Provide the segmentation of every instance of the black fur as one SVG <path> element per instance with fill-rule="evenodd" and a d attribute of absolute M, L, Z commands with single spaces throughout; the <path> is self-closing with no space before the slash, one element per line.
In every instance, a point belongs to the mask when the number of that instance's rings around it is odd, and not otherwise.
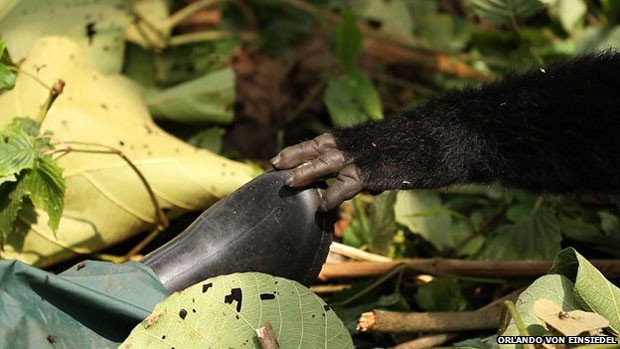
<path fill-rule="evenodd" d="M 588 56 L 520 75 L 512 74 L 499 81 L 481 87 L 452 92 L 430 100 L 421 107 L 395 115 L 379 122 L 364 124 L 334 131 L 338 147 L 360 168 L 364 185 L 371 190 L 434 188 L 461 183 L 481 183 L 498 182 L 506 186 L 547 193 L 590 192 L 620 192 L 620 54 L 607 52 Z"/>

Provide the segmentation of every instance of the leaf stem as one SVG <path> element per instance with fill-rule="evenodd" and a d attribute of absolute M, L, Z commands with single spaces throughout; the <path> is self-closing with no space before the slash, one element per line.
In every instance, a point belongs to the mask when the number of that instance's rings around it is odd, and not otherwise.
<path fill-rule="evenodd" d="M 125 161 L 136 174 L 146 189 L 155 210 L 155 215 L 157 222 L 156 230 L 160 232 L 164 230 L 168 227 L 169 223 L 167 218 L 160 206 L 155 194 L 147 180 L 135 164 L 125 155 L 119 150 L 113 147 L 94 143 L 73 141 L 71 142 L 65 142 L 66 148 L 56 149 L 49 152 L 46 154 L 66 153 L 75 152 L 80 153 L 107 154 L 116 155 Z M 96 146 L 106 148 L 106 150 L 86 149 L 72 148 L 71 144 L 91 146 Z"/>
<path fill-rule="evenodd" d="M 215 41 L 227 38 L 238 36 L 243 40 L 248 41 L 256 41 L 256 34 L 249 32 L 242 31 L 240 32 L 234 32 L 218 30 L 210 30 L 177 35 L 170 38 L 168 42 L 169 46 L 178 46 L 200 42 L 204 42 Z"/>

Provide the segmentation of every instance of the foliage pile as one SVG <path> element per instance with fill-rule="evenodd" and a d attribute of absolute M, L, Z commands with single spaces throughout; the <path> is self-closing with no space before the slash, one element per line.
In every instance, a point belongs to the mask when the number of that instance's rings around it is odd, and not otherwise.
<path fill-rule="evenodd" d="M 133 257 L 170 219 L 190 210 L 201 210 L 249 180 L 257 172 L 255 167 L 231 159 L 253 158 L 260 164 L 283 147 L 327 130 L 382 118 L 385 113 L 420 104 L 429 96 L 450 89 L 489 81 L 508 72 L 541 67 L 553 60 L 620 46 L 620 6 L 617 1 L 555 0 L 248 0 L 244 1 L 118 0 L 61 0 L 57 1 L 17 0 L 0 4 L 0 31 L 8 49 L 1 56 L 0 134 L 0 256 L 48 267 L 77 255 L 94 253 L 152 228 L 155 232 L 117 261 Z M 609 332 L 616 334 L 618 311 L 606 312 L 608 303 L 592 303 L 583 279 L 609 291 L 602 299 L 617 301 L 618 290 L 599 276 L 582 256 L 564 247 L 573 246 L 590 258 L 618 257 L 620 242 L 620 208 L 615 197 L 585 195 L 573 197 L 541 196 L 493 186 L 464 186 L 435 191 L 390 192 L 374 197 L 361 195 L 342 207 L 336 233 L 345 244 L 375 254 L 375 260 L 410 258 L 463 258 L 480 261 L 557 258 L 552 274 L 535 281 L 517 304 L 514 322 L 505 333 L 521 333 L 518 316 L 545 334 L 551 329 L 531 313 L 536 300 L 546 298 L 566 311 L 583 310 L 597 312 L 610 322 Z M 346 290 L 327 298 L 352 333 L 360 314 L 374 308 L 403 311 L 459 311 L 476 309 L 526 282 L 521 280 L 477 279 L 449 274 L 418 278 L 408 268 L 397 268 L 377 279 L 340 282 Z M 415 335 L 356 334 L 356 341 L 388 346 L 411 340 Z M 482 331 L 457 338 L 479 337 L 460 346 L 480 348 L 492 346 Z M 67 85 L 60 93 L 52 87 L 61 80 Z M 560 288 L 564 294 L 546 292 Z"/>

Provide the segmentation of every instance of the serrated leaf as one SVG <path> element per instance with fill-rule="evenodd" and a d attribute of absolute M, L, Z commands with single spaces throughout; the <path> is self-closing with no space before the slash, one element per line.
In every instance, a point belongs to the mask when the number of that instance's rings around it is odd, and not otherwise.
<path fill-rule="evenodd" d="M 18 122 L 14 122 L 0 131 L 0 160 L 0 177 L 4 177 L 17 174 L 24 169 L 31 169 L 34 165 L 36 154 L 33 138 L 29 135 L 20 127 Z"/>
<path fill-rule="evenodd" d="M 88 66 L 79 45 L 67 38 L 49 37 L 38 42 L 20 68 L 31 73 L 38 70 L 38 77 L 50 86 L 61 77 L 66 83 L 65 89 L 49 111 L 41 129 L 53 132 L 55 138 L 67 142 L 73 141 L 95 143 L 119 149 L 134 162 L 151 185 L 162 207 L 176 214 L 191 210 L 203 209 L 251 179 L 253 172 L 250 167 L 193 147 L 166 133 L 153 123 L 136 87 L 124 77 L 102 75 Z M 90 154 L 73 152 L 59 159 L 67 185 L 63 215 L 56 234 L 47 225 L 47 214 L 41 209 L 30 215 L 20 215 L 17 223 L 24 234 L 10 235 L 5 244 L 4 258 L 13 258 L 43 266 L 65 260 L 79 253 L 90 253 L 119 242 L 153 227 L 156 223 L 155 212 L 146 190 L 137 176 L 121 157 L 113 154 Z M 48 91 L 26 74 L 18 74 L 16 88 L 0 95 L 0 125 L 10 122 L 6 115 L 37 115 L 39 107 L 48 95 Z M 73 148 L 106 149 L 99 147 L 74 145 Z"/>
<path fill-rule="evenodd" d="M 16 73 L 7 66 L 4 64 L 0 63 L 0 89 L 4 89 L 9 90 L 13 88 L 14 88 L 16 77 Z"/>
<path fill-rule="evenodd" d="M 48 156 L 37 158 L 36 163 L 32 170 L 26 172 L 22 180 L 28 193 L 30 200 L 34 203 L 35 207 L 43 209 L 49 217 L 48 222 L 49 227 L 55 232 L 58 227 L 64 206 L 64 197 L 66 186 L 65 182 L 62 176 L 63 171 L 57 163 Z"/>
<path fill-rule="evenodd" d="M 25 186 L 19 182 L 13 182 L 1 185 L 0 187 L 0 245 L 4 244 L 5 240 L 12 230 L 13 226 L 18 214 L 22 207 L 23 199 L 27 196 L 27 192 L 24 190 Z"/>
<path fill-rule="evenodd" d="M 156 306 L 152 314 L 135 328 L 119 348 L 250 348 L 261 348 L 256 336 L 256 330 L 268 323 L 273 327 L 278 342 L 281 348 L 353 348 L 353 344 L 349 335 L 342 322 L 324 301 L 300 284 L 294 281 L 259 273 L 239 273 L 207 279 L 171 296 Z"/>
<path fill-rule="evenodd" d="M 506 25 L 520 19 L 526 19 L 541 11 L 546 7 L 538 0 L 466 0 L 466 4 L 471 8 L 476 15 L 487 20 L 496 25 Z"/>
<path fill-rule="evenodd" d="M 203 122 L 208 121 L 222 123 L 228 123 L 232 121 L 233 114 L 232 105 L 234 101 L 234 74 L 231 68 L 225 68 L 205 75 L 201 77 L 161 91 L 148 90 L 145 96 L 147 105 L 154 116 L 181 122 Z"/>
<path fill-rule="evenodd" d="M 480 254 L 480 258 L 497 260 L 502 259 L 547 259 L 552 258 L 560 251 L 561 247 L 560 243 L 562 239 L 559 221 L 554 210 L 548 207 L 542 207 L 532 214 L 531 210 L 531 206 L 524 205 L 520 205 L 516 207 L 514 212 L 524 212 L 529 209 L 529 214 L 515 215 L 515 224 L 508 224 L 497 227 L 493 234 L 487 238 L 486 242 Z"/>
<path fill-rule="evenodd" d="M 42 37 L 52 35 L 60 35 L 70 37 L 78 42 L 84 51 L 90 64 L 100 71 L 107 73 L 119 73 L 122 66 L 124 50 L 124 33 L 131 20 L 131 10 L 134 0 L 110 0 L 106 1 L 92 0 L 56 0 L 52 1 L 30 0 L 20 0 L 0 21 L 0 31 L 8 46 L 8 50 L 13 60 L 17 62 L 25 58 L 35 41 Z"/>

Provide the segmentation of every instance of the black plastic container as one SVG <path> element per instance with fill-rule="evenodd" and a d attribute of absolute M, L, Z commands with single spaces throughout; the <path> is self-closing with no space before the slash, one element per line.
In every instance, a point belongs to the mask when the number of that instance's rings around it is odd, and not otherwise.
<path fill-rule="evenodd" d="M 321 193 L 319 188 L 292 189 L 283 184 L 288 171 L 265 172 L 211 207 L 202 214 L 182 233 L 165 245 L 145 256 L 143 263 L 153 269 L 168 290 L 177 291 L 210 277 L 238 272 L 262 272 L 295 280 L 307 285 L 315 280 L 328 253 L 335 217 L 334 212 L 326 213 L 317 212 Z"/>

